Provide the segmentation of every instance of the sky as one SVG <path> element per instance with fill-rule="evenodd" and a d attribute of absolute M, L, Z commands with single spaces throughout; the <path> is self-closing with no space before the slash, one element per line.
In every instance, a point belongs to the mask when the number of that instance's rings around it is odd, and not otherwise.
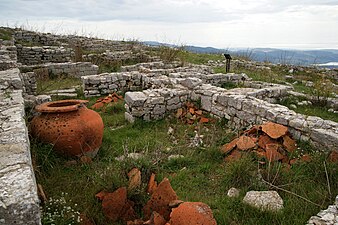
<path fill-rule="evenodd" d="M 0 26 L 21 27 L 43 32 L 50 32 L 60 34 L 73 34 L 100 37 L 105 39 L 124 40 L 154 41 L 182 45 L 209 46 L 219 48 L 256 48 L 260 47 L 269 48 L 298 49 L 338 49 L 338 0 L 0 0 Z"/>

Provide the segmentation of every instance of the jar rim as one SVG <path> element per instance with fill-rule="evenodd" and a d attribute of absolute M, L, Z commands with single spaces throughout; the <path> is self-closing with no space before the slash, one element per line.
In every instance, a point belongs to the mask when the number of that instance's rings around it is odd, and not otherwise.
<path fill-rule="evenodd" d="M 42 104 L 35 107 L 35 110 L 42 113 L 58 113 L 75 111 L 84 106 L 85 103 L 88 103 L 88 100 L 72 99 L 66 99 L 68 100 L 63 100 L 47 102 Z"/>

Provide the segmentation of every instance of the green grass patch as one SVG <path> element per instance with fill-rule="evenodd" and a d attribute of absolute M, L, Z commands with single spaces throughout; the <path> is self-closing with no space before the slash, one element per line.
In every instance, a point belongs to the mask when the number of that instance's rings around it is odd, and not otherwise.
<path fill-rule="evenodd" d="M 164 177 L 168 177 L 179 198 L 185 201 L 201 201 L 207 203 L 212 209 L 218 224 L 305 224 L 308 219 L 334 201 L 334 197 L 338 194 L 338 164 L 325 163 L 325 155 L 319 155 L 311 146 L 301 145 L 305 152 L 310 152 L 313 156 L 312 162 L 295 164 L 289 170 L 279 163 L 263 166 L 258 164 L 254 156 L 250 154 L 238 161 L 227 163 L 218 148 L 229 141 L 236 135 L 226 126 L 226 121 L 219 121 L 215 123 L 187 125 L 183 124 L 174 117 L 152 122 L 137 121 L 133 124 L 127 123 L 124 118 L 124 102 L 118 102 L 110 105 L 98 111 L 102 117 L 105 125 L 103 143 L 98 154 L 90 164 L 84 164 L 66 165 L 70 158 L 65 158 L 54 153 L 52 146 L 39 143 L 35 139 L 31 140 L 32 155 L 37 182 L 43 186 L 47 196 L 58 199 L 62 197 L 63 193 L 67 193 L 67 204 L 71 206 L 77 204 L 76 211 L 84 213 L 97 224 L 104 225 L 113 224 L 103 216 L 100 200 L 95 199 L 95 194 L 102 190 L 113 191 L 122 186 L 128 186 L 127 173 L 134 167 L 140 168 L 142 175 L 142 187 L 132 192 L 128 193 L 128 197 L 136 203 L 135 208 L 141 217 L 142 205 L 150 198 L 145 191 L 147 183 L 151 173 L 155 173 L 159 183 Z M 284 191 L 278 190 L 285 202 L 284 209 L 279 213 L 262 212 L 245 205 L 240 201 L 248 190 L 269 190 L 274 189 L 262 181 L 259 177 L 279 187 L 308 199 L 314 203 L 310 203 Z M 131 160 L 117 161 L 116 157 L 124 156 L 130 153 L 142 153 L 144 158 Z M 227 190 L 231 187 L 240 188 L 240 197 L 231 199 L 226 196 Z M 191 146 L 192 140 L 196 134 L 203 135 L 203 145 L 198 147 Z M 168 160 L 169 155 L 182 155 L 183 158 Z M 328 192 L 325 167 L 329 178 L 331 194 Z M 96 98 L 90 98 L 89 106 L 95 102 Z M 169 126 L 175 131 L 168 135 Z"/>
<path fill-rule="evenodd" d="M 221 54 L 210 54 L 204 53 L 206 54 L 200 53 L 194 53 L 187 51 L 181 51 L 179 54 L 179 58 L 183 60 L 182 61 L 194 64 L 205 64 L 210 60 L 217 61 L 219 60 L 223 61 L 224 60 L 224 56 Z"/>
<path fill-rule="evenodd" d="M 37 93 L 39 94 L 43 94 L 53 90 L 65 89 L 74 87 L 82 84 L 81 79 L 77 78 L 67 77 L 58 77 L 60 78 L 56 78 L 50 79 L 49 78 L 43 79 L 38 79 L 37 82 Z"/>
<path fill-rule="evenodd" d="M 12 40 L 13 31 L 9 29 L 1 28 L 0 29 L 0 39 L 5 40 Z"/>
<path fill-rule="evenodd" d="M 338 122 L 338 114 L 331 112 L 327 111 L 330 109 L 325 106 L 318 105 L 314 104 L 310 105 L 297 105 L 297 102 L 305 99 L 300 99 L 293 97 L 289 97 L 278 102 L 278 104 L 280 104 L 288 107 L 298 113 L 310 116 L 316 116 L 326 120 L 331 120 L 335 122 Z M 296 109 L 290 107 L 291 104 L 296 105 Z"/>

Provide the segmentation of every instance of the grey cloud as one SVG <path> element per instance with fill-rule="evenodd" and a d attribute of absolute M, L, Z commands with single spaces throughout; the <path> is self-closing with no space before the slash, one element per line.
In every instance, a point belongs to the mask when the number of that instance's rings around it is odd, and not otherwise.
<path fill-rule="evenodd" d="M 338 5 L 338 0 L 272 0 L 258 0 L 254 2 L 247 0 L 238 0 L 244 8 L 232 8 L 233 1 L 191 1 L 161 0 L 162 1 L 151 0 L 76 0 L 0 0 L 0 20 L 13 19 L 23 20 L 31 18 L 42 19 L 54 19 L 66 18 L 76 19 L 82 21 L 99 21 L 120 20 L 125 21 L 136 20 L 157 22 L 186 23 L 217 22 L 239 20 L 249 14 L 266 13 L 273 13 L 287 10 L 295 6 L 328 5 L 333 6 Z M 253 7 L 244 7 L 251 3 Z M 221 8 L 217 7 L 221 4 Z M 296 9 L 301 10 L 301 7 Z"/>

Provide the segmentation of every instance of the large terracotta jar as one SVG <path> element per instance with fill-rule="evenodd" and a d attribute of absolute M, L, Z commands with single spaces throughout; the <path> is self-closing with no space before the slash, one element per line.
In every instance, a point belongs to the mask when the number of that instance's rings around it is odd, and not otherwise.
<path fill-rule="evenodd" d="M 42 114 L 33 118 L 30 128 L 32 136 L 43 142 L 53 144 L 53 149 L 59 153 L 68 156 L 87 156 L 94 157 L 97 153 L 102 143 L 103 131 L 104 127 L 102 119 L 98 113 L 89 109 L 84 105 L 89 101 L 83 100 L 62 100 L 60 101 L 56 101 L 44 103 L 36 107 L 36 110 Z"/>

